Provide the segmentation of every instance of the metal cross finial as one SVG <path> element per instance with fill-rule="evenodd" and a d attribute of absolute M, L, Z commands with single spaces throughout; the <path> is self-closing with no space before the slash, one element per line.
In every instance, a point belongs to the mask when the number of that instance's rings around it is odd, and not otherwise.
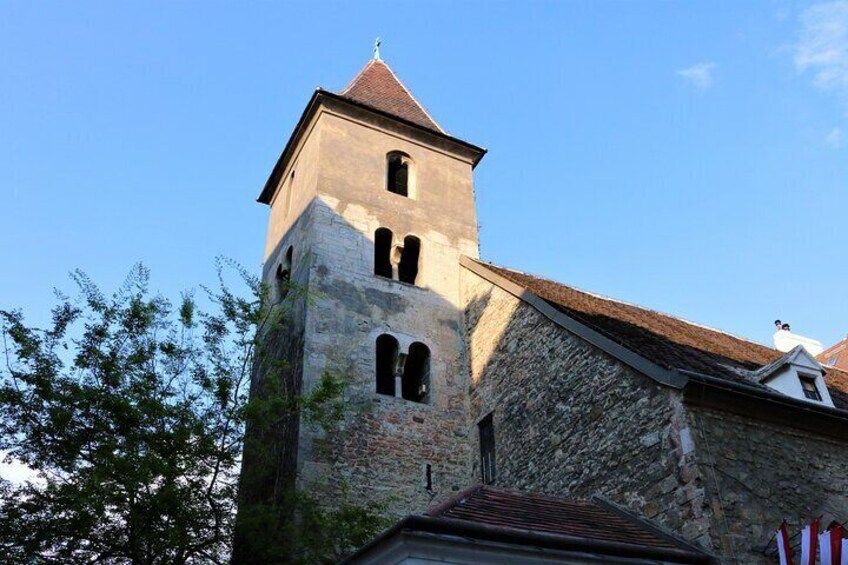
<path fill-rule="evenodd" d="M 373 53 L 373 58 L 378 61 L 381 60 L 380 54 L 380 50 L 381 40 L 378 36 L 375 40 L 374 44 Z"/>

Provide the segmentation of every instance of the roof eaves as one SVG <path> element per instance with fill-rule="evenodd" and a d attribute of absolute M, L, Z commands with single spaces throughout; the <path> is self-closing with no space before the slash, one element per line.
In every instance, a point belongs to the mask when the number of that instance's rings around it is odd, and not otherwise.
<path fill-rule="evenodd" d="M 702 551 L 693 551 L 686 549 L 669 549 L 583 537 L 548 533 L 509 527 L 488 525 L 466 520 L 451 518 L 412 515 L 405 518 L 344 560 L 342 564 L 355 563 L 357 558 L 399 533 L 421 533 L 451 536 L 454 540 L 458 536 L 471 539 L 493 541 L 501 544 L 506 543 L 521 546 L 529 546 L 568 551 L 593 552 L 606 555 L 665 560 L 678 563 L 707 564 L 715 563 L 714 558 Z"/>
<path fill-rule="evenodd" d="M 341 101 L 402 123 L 405 125 L 458 144 L 471 150 L 477 154 L 471 165 L 476 166 L 488 150 L 448 134 L 443 131 L 430 128 L 367 104 L 351 98 L 345 95 L 319 89 L 324 96 Z"/>
<path fill-rule="evenodd" d="M 327 93 L 319 87 L 313 93 L 309 100 L 284 148 L 274 166 L 256 202 L 266 204 L 270 204 L 282 173 L 282 168 L 295 147 L 312 114 L 317 107 L 317 103 L 320 96 Z"/>
<path fill-rule="evenodd" d="M 590 498 L 594 503 L 609 511 L 619 515 L 626 519 L 636 523 L 642 527 L 649 530 L 657 536 L 686 550 L 695 553 L 704 553 L 710 555 L 717 563 L 717 558 L 703 548 L 689 542 L 681 537 L 653 522 L 599 495 L 594 495 Z"/>
<path fill-rule="evenodd" d="M 661 384 L 681 390 L 686 385 L 687 377 L 681 374 L 662 367 L 603 335 L 554 307 L 545 300 L 522 286 L 509 280 L 488 268 L 484 263 L 463 255 L 460 261 L 462 266 L 466 268 L 532 306 L 543 315 L 561 327 L 581 338 L 634 369 Z"/>
<path fill-rule="evenodd" d="M 729 407 L 704 397 L 704 390 L 712 391 L 709 395 L 717 398 L 723 395 L 732 394 L 747 405 L 756 405 L 762 408 L 762 416 L 793 425 L 792 414 L 804 416 L 803 428 L 848 439 L 848 411 L 827 406 L 819 406 L 787 396 L 754 381 L 748 384 L 684 369 L 662 367 L 577 321 L 552 306 L 546 301 L 520 285 L 487 268 L 485 263 L 468 257 L 462 257 L 461 265 L 529 304 L 560 326 L 591 343 L 626 364 L 658 382 L 683 391 L 688 402 L 723 408 Z M 790 352 L 758 370 L 764 373 L 784 365 L 794 355 Z M 838 422 L 843 429 L 829 431 L 821 427 L 823 422 Z M 747 372 L 747 377 L 755 376 L 753 372 Z"/>
<path fill-rule="evenodd" d="M 429 128 L 342 95 L 318 87 L 313 94 L 297 123 L 286 145 L 281 153 L 256 202 L 270 204 L 282 173 L 282 168 L 295 148 L 297 143 L 313 113 L 317 108 L 321 98 L 327 98 L 340 101 L 401 123 L 404 125 L 459 145 L 473 152 L 472 168 L 478 164 L 488 150 L 438 130 Z"/>
<path fill-rule="evenodd" d="M 737 411 L 749 417 L 757 417 L 843 439 L 848 439 L 848 411 L 824 405 L 819 405 L 791 397 L 755 383 L 744 384 L 688 370 L 679 369 L 674 371 L 689 378 L 683 390 L 686 402 L 733 412 Z M 733 404 L 742 402 L 738 407 Z M 755 407 L 761 410 L 755 412 Z"/>

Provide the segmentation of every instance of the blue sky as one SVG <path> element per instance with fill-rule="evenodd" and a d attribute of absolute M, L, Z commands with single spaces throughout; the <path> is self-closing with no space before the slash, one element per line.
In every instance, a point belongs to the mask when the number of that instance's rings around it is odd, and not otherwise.
<path fill-rule="evenodd" d="M 490 149 L 475 173 L 484 259 L 718 327 L 768 344 L 775 316 L 791 322 L 794 330 L 831 344 L 848 332 L 846 219 L 848 198 L 848 2 L 534 2 L 340 2 L 336 3 L 206 2 L 1 2 L 0 16 L 0 307 L 21 307 L 36 321 L 45 319 L 55 286 L 69 290 L 68 270 L 81 267 L 106 289 L 114 288 L 136 260 L 152 268 L 155 287 L 170 296 L 213 279 L 215 255 L 228 256 L 259 272 L 268 210 L 254 201 L 315 86 L 340 90 L 369 59 L 374 36 L 383 37 L 383 57 L 448 132 Z"/>

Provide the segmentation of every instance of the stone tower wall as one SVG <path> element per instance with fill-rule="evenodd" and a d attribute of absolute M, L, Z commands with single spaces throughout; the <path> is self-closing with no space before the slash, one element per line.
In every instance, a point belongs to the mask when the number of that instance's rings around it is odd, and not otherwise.
<path fill-rule="evenodd" d="M 285 194 L 279 193 L 272 202 L 265 279 L 272 282 L 276 264 L 292 243 L 298 275 L 308 282 L 309 299 L 303 320 L 302 389 L 308 392 L 326 371 L 349 379 L 345 420 L 339 432 L 329 435 L 301 420 L 296 445 L 288 441 L 286 457 L 295 449 L 298 481 L 303 488 L 327 490 L 337 496 L 343 489 L 354 503 L 371 500 L 388 502 L 390 511 L 399 515 L 422 511 L 430 504 L 448 497 L 468 484 L 470 453 L 466 435 L 467 377 L 459 289 L 459 256 L 477 256 L 477 234 L 471 162 L 383 121 L 369 121 L 324 109 L 312 121 L 308 140 L 290 167 L 296 171 L 291 217 L 285 218 Z M 385 332 L 395 336 L 404 352 L 412 342 L 422 342 L 431 349 L 430 400 L 425 404 L 375 393 L 376 338 Z M 380 227 L 391 229 L 397 242 L 412 234 L 421 240 L 421 271 L 415 286 L 374 275 L 374 231 Z M 406 198 L 386 191 L 386 155 L 392 151 L 402 151 L 412 158 L 415 177 L 415 198 Z M 426 488 L 427 467 L 430 467 L 431 489 Z M 287 231 L 295 216 L 295 230 Z"/>

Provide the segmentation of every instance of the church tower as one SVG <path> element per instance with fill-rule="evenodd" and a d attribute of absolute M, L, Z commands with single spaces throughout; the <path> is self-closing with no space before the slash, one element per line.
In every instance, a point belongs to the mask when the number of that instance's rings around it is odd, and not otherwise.
<path fill-rule="evenodd" d="M 299 487 L 336 496 L 344 488 L 351 502 L 386 501 L 397 516 L 419 511 L 467 486 L 471 482 L 467 416 L 468 377 L 460 300 L 460 256 L 479 256 L 472 171 L 486 151 L 447 134 L 377 55 L 339 94 L 319 89 L 312 96 L 258 200 L 270 206 L 263 277 L 272 290 L 288 278 L 308 294 L 308 299 L 278 293 L 277 300 L 292 300 L 293 327 L 278 349 L 285 356 L 294 390 L 311 391 L 325 371 L 348 379 L 343 428 L 331 437 L 301 418 L 280 428 L 275 476 L 264 478 L 265 488 L 278 488 L 280 481 L 295 481 Z"/>

